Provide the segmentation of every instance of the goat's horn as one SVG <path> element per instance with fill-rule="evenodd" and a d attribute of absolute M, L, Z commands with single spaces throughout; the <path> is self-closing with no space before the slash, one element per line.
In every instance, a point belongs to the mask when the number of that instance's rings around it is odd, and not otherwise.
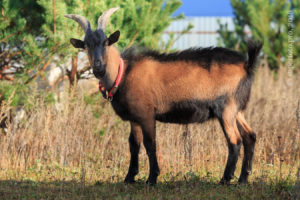
<path fill-rule="evenodd" d="M 117 11 L 120 7 L 114 7 L 116 8 L 111 8 L 103 13 L 98 19 L 98 28 L 96 29 L 102 29 L 104 32 L 108 21 L 108 20 L 113 13 Z"/>
<path fill-rule="evenodd" d="M 84 17 L 79 15 L 71 14 L 66 14 L 68 15 L 63 15 L 66 17 L 74 20 L 79 23 L 82 28 L 84 31 L 85 33 L 89 27 L 90 29 L 90 24 L 88 20 Z"/>

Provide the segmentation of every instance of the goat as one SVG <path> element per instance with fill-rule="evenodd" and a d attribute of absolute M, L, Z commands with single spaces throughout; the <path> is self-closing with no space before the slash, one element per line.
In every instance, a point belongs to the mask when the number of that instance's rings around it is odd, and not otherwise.
<path fill-rule="evenodd" d="M 76 48 L 86 49 L 92 66 L 94 75 L 101 81 L 100 88 L 102 92 L 109 91 L 108 97 L 115 112 L 125 121 L 129 121 L 131 125 L 131 130 L 129 138 L 129 143 L 131 156 L 129 169 L 124 183 L 135 183 L 134 177 L 138 174 L 138 156 L 142 140 L 149 159 L 150 171 L 147 183 L 156 185 L 159 169 L 156 153 L 156 120 L 163 122 L 184 124 L 191 123 L 200 123 L 214 118 L 218 119 L 227 140 L 229 152 L 224 174 L 221 180 L 222 184 L 228 183 L 233 177 L 240 149 L 242 143 L 244 147 L 244 156 L 239 183 L 246 183 L 252 168 L 252 164 L 256 135 L 246 121 L 243 113 L 249 99 L 254 73 L 256 60 L 262 47 L 262 42 L 248 42 L 248 60 L 240 53 L 222 47 L 190 49 L 168 54 L 160 53 L 150 50 L 135 51 L 134 47 L 126 50 L 121 55 L 113 44 L 118 41 L 121 32 L 117 31 L 106 37 L 105 32 L 106 24 L 109 18 L 119 8 L 111 8 L 100 16 L 98 20 L 98 28 L 92 32 L 88 19 L 78 15 L 65 15 L 79 23 L 85 32 L 84 41 L 76 39 L 70 39 L 71 44 Z"/>

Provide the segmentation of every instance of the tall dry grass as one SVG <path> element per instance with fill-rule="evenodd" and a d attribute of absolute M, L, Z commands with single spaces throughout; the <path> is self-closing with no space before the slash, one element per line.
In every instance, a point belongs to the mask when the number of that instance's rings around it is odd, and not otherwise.
<path fill-rule="evenodd" d="M 13 169 L 25 171 L 32 167 L 45 168 L 49 166 L 56 166 L 70 168 L 82 168 L 81 173 L 95 180 L 112 180 L 116 177 L 123 177 L 126 173 L 130 158 L 128 140 L 130 126 L 127 122 L 123 122 L 114 113 L 109 103 L 99 97 L 99 103 L 92 105 L 85 102 L 83 96 L 79 96 L 74 99 L 63 98 L 63 110 L 58 111 L 54 105 L 46 105 L 36 99 L 35 108 L 26 114 L 25 120 L 20 124 L 9 123 L 6 135 L 2 134 L 0 140 L 0 169 Z M 299 137 L 300 133 L 297 123 L 296 111 L 300 97 L 300 83 L 299 74 L 289 77 L 286 70 L 282 68 L 276 78 L 267 68 L 261 67 L 257 72 L 253 86 L 251 98 L 246 113 L 246 118 L 257 134 L 257 140 L 255 152 L 254 167 L 253 173 L 260 173 L 267 168 L 279 166 L 287 166 L 288 172 L 295 174 L 300 161 Z M 157 123 L 157 130 L 158 158 L 162 174 L 175 174 L 188 171 L 202 171 L 215 173 L 217 177 L 222 175 L 227 157 L 227 145 L 221 129 L 217 121 L 210 121 L 203 124 L 193 124 L 188 126 L 169 124 Z M 140 155 L 141 173 L 145 175 L 148 169 L 148 160 L 143 147 Z M 239 158 L 238 168 L 240 168 L 242 158 Z M 273 171 L 281 176 L 282 171 Z M 7 112 L 6 108 L 1 108 L 1 112 Z M 94 174 L 99 174 L 95 178 Z"/>

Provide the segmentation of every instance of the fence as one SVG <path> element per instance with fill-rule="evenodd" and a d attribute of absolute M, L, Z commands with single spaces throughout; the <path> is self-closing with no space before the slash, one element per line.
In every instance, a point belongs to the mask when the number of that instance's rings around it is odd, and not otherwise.
<path fill-rule="evenodd" d="M 175 37 L 190 23 L 194 24 L 194 28 L 186 34 L 182 36 L 171 46 L 175 49 L 180 49 L 180 50 L 192 47 L 197 47 L 218 46 L 218 38 L 219 36 L 217 32 L 219 28 L 218 19 L 222 25 L 228 23 L 228 29 L 233 31 L 234 27 L 233 18 L 231 17 L 189 17 L 185 19 L 173 22 L 166 30 L 163 35 L 163 40 L 168 42 L 169 34 L 174 32 Z"/>

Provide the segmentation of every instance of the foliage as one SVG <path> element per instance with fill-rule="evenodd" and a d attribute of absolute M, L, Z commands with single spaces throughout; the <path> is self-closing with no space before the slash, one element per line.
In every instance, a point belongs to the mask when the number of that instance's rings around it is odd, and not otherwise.
<path fill-rule="evenodd" d="M 218 31 L 220 35 L 220 43 L 227 47 L 239 49 L 246 51 L 246 42 L 250 37 L 256 40 L 264 41 L 263 51 L 266 56 L 271 69 L 277 70 L 282 63 L 287 63 L 289 54 L 293 54 L 293 57 L 298 59 L 298 63 L 300 59 L 296 57 L 300 50 L 299 34 L 300 28 L 299 17 L 300 19 L 300 10 L 299 1 L 293 0 L 292 3 L 290 1 L 274 0 L 273 1 L 267 0 L 247 0 L 243 1 L 237 0 L 231 0 L 231 3 L 234 9 L 234 23 L 235 27 L 233 32 L 229 32 L 227 25 L 220 25 L 220 30 Z M 292 36 L 293 42 L 288 38 Z M 290 43 L 293 47 L 293 50 L 289 45 Z"/>
<path fill-rule="evenodd" d="M 17 106 L 27 104 L 27 106 L 31 106 L 28 104 L 27 97 L 29 97 L 25 94 L 29 92 L 27 88 L 23 86 L 19 85 L 13 85 L 6 82 L 1 82 L 0 87 L 0 97 L 1 101 L 4 100 L 6 100 L 10 98 L 12 99 L 11 104 L 11 106 Z"/>
<path fill-rule="evenodd" d="M 300 51 L 300 1 L 296 0 L 292 0 L 293 17 L 293 21 L 291 29 L 292 33 L 291 35 L 293 39 L 293 43 L 295 48 L 293 48 L 294 54 L 295 55 L 296 55 L 299 61 L 300 57 L 299 59 Z"/>
<path fill-rule="evenodd" d="M 0 42 L 0 65 L 1 79 L 9 79 L 9 76 L 2 76 L 2 72 L 7 69 L 13 67 L 14 62 L 22 63 L 23 57 L 32 56 L 33 55 L 27 55 L 25 43 L 27 43 L 27 46 L 32 49 L 33 52 L 38 50 L 33 46 L 28 46 L 35 40 L 33 39 L 41 33 L 40 28 L 44 21 L 44 17 L 40 14 L 44 12 L 44 8 L 39 5 L 35 0 L 27 1 L 13 1 L 5 0 L 0 2 L 0 22 L 1 20 L 0 29 L 0 35 L 1 33 Z M 16 68 L 15 70 L 20 70 L 20 68 Z"/>
<path fill-rule="evenodd" d="M 0 27 L 1 38 L 0 45 L 1 68 L 7 69 L 12 66 L 12 62 L 22 63 L 24 66 L 21 77 L 26 84 L 30 82 L 40 75 L 42 75 L 50 63 L 54 62 L 53 59 L 54 55 L 60 56 L 60 62 L 64 62 L 65 58 L 77 56 L 78 50 L 71 47 L 69 40 L 71 37 L 82 38 L 83 32 L 77 23 L 64 17 L 64 15 L 72 13 L 82 15 L 89 19 L 93 28 L 96 28 L 96 23 L 99 16 L 106 10 L 112 7 L 120 6 L 121 8 L 117 13 L 113 15 L 107 28 L 107 34 L 119 29 L 121 32 L 121 36 L 120 40 L 117 44 L 120 49 L 134 44 L 159 49 L 163 30 L 173 21 L 184 17 L 182 14 L 174 17 L 171 15 L 182 5 L 180 0 L 110 0 L 101 1 L 97 0 L 29 0 L 23 1 L 5 0 L 0 3 L 1 8 L 0 17 L 1 22 Z"/>
<path fill-rule="evenodd" d="M 10 82 L 5 81 L 1 81 L 0 84 L 0 105 L 5 101 L 12 107 L 22 107 L 26 109 L 27 110 L 34 109 L 38 108 L 35 106 L 37 98 L 38 99 L 42 99 L 45 104 L 49 105 L 55 103 L 55 98 L 53 93 L 52 92 L 48 92 L 46 93 L 42 91 L 34 91 L 29 87 L 23 84 L 22 84 L 15 82 L 13 84 Z M 10 102 L 7 102 L 8 99 L 10 99 Z"/>

